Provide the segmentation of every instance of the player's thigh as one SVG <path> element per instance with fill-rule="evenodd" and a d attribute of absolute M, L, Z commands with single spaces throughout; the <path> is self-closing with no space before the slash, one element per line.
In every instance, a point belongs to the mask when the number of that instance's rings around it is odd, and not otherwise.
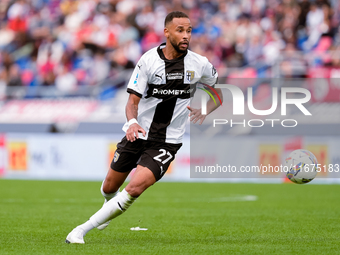
<path fill-rule="evenodd" d="M 139 165 L 146 167 L 152 172 L 156 180 L 159 181 L 164 175 L 168 169 L 171 163 L 175 158 L 177 152 L 181 146 L 181 144 L 156 143 L 151 143 L 149 148 L 146 149 L 142 154 L 138 164 Z"/>
<path fill-rule="evenodd" d="M 117 191 L 122 185 L 126 179 L 130 172 L 131 171 L 125 172 L 119 172 L 114 170 L 110 168 L 106 176 L 103 186 L 103 191 L 106 193 L 112 193 Z"/>
<path fill-rule="evenodd" d="M 117 145 L 117 149 L 112 160 L 111 164 L 111 168 L 108 172 L 103 186 L 103 191 L 106 193 L 111 193 L 117 191 L 120 186 L 122 185 L 129 174 L 131 170 L 137 166 L 137 162 L 140 157 L 142 149 L 143 142 L 139 139 L 133 142 L 128 142 L 125 136 Z"/>
<path fill-rule="evenodd" d="M 138 165 L 134 174 L 131 179 L 131 180 L 125 188 L 125 189 L 131 196 L 136 197 L 137 197 L 142 194 L 145 190 L 156 182 L 156 179 L 152 171 L 146 167 L 139 165 Z"/>

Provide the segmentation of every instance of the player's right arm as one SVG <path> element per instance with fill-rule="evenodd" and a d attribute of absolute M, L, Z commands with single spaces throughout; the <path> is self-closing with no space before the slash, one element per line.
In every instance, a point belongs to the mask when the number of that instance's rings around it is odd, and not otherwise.
<path fill-rule="evenodd" d="M 138 110 L 138 106 L 140 99 L 141 98 L 134 94 L 130 94 L 129 97 L 126 107 L 126 117 L 130 124 L 126 132 L 126 137 L 128 141 L 132 142 L 139 138 L 137 133 L 142 133 L 144 137 L 146 134 L 145 130 L 138 124 L 137 120 Z"/>
<path fill-rule="evenodd" d="M 147 88 L 148 79 L 147 66 L 145 60 L 145 55 L 143 55 L 137 64 L 132 74 L 127 87 L 127 91 L 130 95 L 128 101 L 126 105 L 126 112 L 127 122 L 122 129 L 126 132 L 126 137 L 128 141 L 132 142 L 139 138 L 139 132 L 146 136 L 145 130 L 139 125 L 137 121 L 138 111 L 138 106 L 141 99 Z"/>

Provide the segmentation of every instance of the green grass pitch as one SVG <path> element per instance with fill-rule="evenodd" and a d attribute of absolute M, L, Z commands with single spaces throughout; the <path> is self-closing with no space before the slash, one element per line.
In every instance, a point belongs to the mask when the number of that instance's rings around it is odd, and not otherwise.
<path fill-rule="evenodd" d="M 27 181 L 11 180 L 0 180 L 0 254 L 340 254 L 340 185 L 330 185 L 262 184 L 198 183 L 157 183 L 143 194 L 128 211 L 111 222 L 108 228 L 102 231 L 95 229 L 85 236 L 86 245 L 65 243 L 66 236 L 76 226 L 82 223 L 101 207 L 103 200 L 99 190 L 100 182 Z M 131 231 L 130 227 L 147 227 L 148 231 Z"/>

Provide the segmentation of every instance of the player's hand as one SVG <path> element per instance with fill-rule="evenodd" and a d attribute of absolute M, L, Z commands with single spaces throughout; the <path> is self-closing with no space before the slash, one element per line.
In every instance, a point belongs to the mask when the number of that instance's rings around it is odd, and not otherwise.
<path fill-rule="evenodd" d="M 128 141 L 133 142 L 140 137 L 138 133 L 142 133 L 145 138 L 146 132 L 139 124 L 135 123 L 131 125 L 126 132 L 126 137 Z"/>
<path fill-rule="evenodd" d="M 190 110 L 189 117 L 190 117 L 190 121 L 194 123 L 194 124 L 198 122 L 199 120 L 199 125 L 201 125 L 205 119 L 206 115 L 202 115 L 201 113 L 201 109 L 198 109 L 192 108 L 189 106 L 186 107 Z"/>

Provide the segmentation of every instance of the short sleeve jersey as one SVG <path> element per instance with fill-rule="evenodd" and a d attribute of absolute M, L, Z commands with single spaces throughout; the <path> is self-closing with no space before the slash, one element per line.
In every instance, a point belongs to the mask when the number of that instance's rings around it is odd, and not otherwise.
<path fill-rule="evenodd" d="M 170 143 L 176 144 L 181 143 L 184 134 L 189 112 L 187 108 L 190 102 L 190 96 L 194 89 L 192 84 L 198 81 L 211 86 L 215 85 L 218 75 L 216 70 L 206 57 L 204 57 L 189 50 L 178 58 L 170 60 L 166 59 L 162 50 L 165 46 L 165 42 L 158 47 L 151 49 L 142 56 L 138 62 L 128 83 L 127 92 L 134 94 L 141 98 L 138 107 L 138 115 L 137 119 L 140 125 L 146 132 L 146 136 L 138 136 L 142 139 Z M 126 122 L 122 130 L 127 131 L 128 126 Z"/>

